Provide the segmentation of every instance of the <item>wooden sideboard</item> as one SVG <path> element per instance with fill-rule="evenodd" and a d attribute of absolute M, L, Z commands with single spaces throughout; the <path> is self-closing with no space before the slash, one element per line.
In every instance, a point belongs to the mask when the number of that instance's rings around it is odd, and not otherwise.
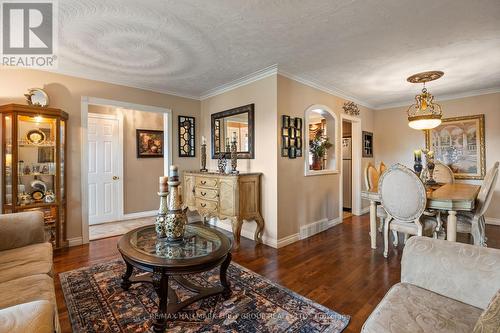
<path fill-rule="evenodd" d="M 191 210 L 197 210 L 204 220 L 208 218 L 215 217 L 221 219 L 230 219 L 235 241 L 235 248 L 239 247 L 242 225 L 244 220 L 249 221 L 256 220 L 257 226 L 255 233 L 254 240 L 258 243 L 262 243 L 261 239 L 264 228 L 264 221 L 261 214 L 260 193 L 260 183 L 261 173 L 222 174 L 207 172 L 194 172 L 186 171 L 183 178 L 184 198 L 184 204 Z"/>

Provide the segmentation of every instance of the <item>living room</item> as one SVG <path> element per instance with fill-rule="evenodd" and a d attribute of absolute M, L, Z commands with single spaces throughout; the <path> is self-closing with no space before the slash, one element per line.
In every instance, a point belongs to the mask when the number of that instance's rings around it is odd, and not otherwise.
<path fill-rule="evenodd" d="M 2 1 L 2 64 L 0 68 L 0 112 L 2 122 L 0 248 L 0 332 L 223 332 L 498 332 L 500 325 L 500 221 L 498 169 L 500 136 L 500 5 L 494 1 L 447 1 L 437 2 L 385 1 L 379 3 L 343 1 L 294 2 L 290 1 L 141 2 L 131 1 Z"/>

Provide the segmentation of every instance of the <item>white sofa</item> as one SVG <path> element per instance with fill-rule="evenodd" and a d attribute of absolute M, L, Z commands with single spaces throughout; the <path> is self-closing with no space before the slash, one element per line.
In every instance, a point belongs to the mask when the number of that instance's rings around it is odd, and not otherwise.
<path fill-rule="evenodd" d="M 51 243 L 45 241 L 43 214 L 38 212 L 21 213 L 0 215 L 0 332 L 33 332 L 40 333 L 59 332 L 60 328 L 58 320 L 56 298 L 54 289 L 52 247 Z"/>
<path fill-rule="evenodd" d="M 481 314 L 500 287 L 500 250 L 424 237 L 411 237 L 405 245 L 401 266 L 401 282 L 391 288 L 366 321 L 362 329 L 362 333 L 407 332 L 430 332 L 434 333 L 445 332 L 472 332 Z"/>

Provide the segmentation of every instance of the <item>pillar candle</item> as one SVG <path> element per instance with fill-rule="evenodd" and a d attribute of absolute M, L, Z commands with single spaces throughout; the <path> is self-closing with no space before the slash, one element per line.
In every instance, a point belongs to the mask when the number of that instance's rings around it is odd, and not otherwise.
<path fill-rule="evenodd" d="M 160 176 L 162 177 L 159 177 L 159 192 L 162 193 L 168 192 L 168 177 L 164 176 Z"/>
<path fill-rule="evenodd" d="M 170 168 L 170 177 L 172 181 L 178 181 L 178 167 L 175 165 L 171 165 Z"/>
<path fill-rule="evenodd" d="M 205 136 L 202 136 L 202 144 L 206 144 L 206 140 Z"/>

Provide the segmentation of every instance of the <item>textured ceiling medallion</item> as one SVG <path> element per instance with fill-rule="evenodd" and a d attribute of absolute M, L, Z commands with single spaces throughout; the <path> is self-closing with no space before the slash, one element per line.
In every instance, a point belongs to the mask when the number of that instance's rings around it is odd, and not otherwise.
<path fill-rule="evenodd" d="M 441 106 L 434 102 L 434 97 L 425 87 L 425 83 L 431 81 L 441 78 L 445 73 L 441 71 L 430 71 L 426 72 L 418 73 L 407 78 L 407 81 L 413 83 L 423 83 L 424 85 L 421 94 L 415 96 L 416 103 L 410 106 L 407 112 L 408 116 L 409 126 L 414 129 L 425 130 L 435 128 L 441 124 L 442 113 Z"/>

